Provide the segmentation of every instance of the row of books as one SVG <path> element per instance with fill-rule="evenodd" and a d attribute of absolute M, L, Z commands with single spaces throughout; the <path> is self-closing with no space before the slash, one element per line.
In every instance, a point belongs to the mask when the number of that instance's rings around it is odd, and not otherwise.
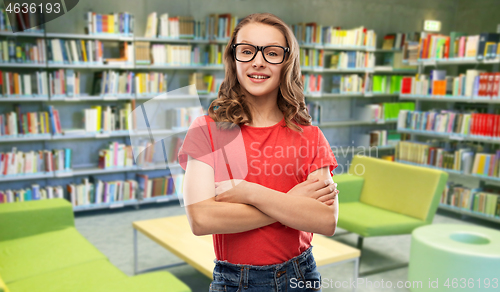
<path fill-rule="evenodd" d="M 442 110 L 440 111 L 430 111 L 426 112 L 414 111 L 400 111 L 398 119 L 398 128 L 416 130 L 436 132 L 463 135 L 493 137 L 500 137 L 500 114 L 470 113 L 462 113 L 449 110 Z"/>
<path fill-rule="evenodd" d="M 151 63 L 155 65 L 190 65 L 194 60 L 192 60 L 192 51 L 191 46 L 181 45 L 171 45 L 157 44 L 151 46 Z M 193 62 L 193 64 L 198 64 L 196 63 Z"/>
<path fill-rule="evenodd" d="M 324 61 L 324 50 L 311 49 L 307 48 L 300 48 L 299 55 L 300 61 L 300 65 L 303 67 L 323 67 Z"/>
<path fill-rule="evenodd" d="M 446 70 L 432 70 L 429 76 L 425 75 L 421 75 L 417 77 L 405 77 L 402 81 L 402 94 L 433 95 L 443 95 L 462 96 L 478 98 L 497 99 L 500 97 L 500 73 L 495 73 L 485 72 L 481 70 L 470 69 L 464 74 L 460 74 L 458 77 L 446 76 Z"/>
<path fill-rule="evenodd" d="M 463 172 L 465 174 L 471 174 L 473 170 L 473 165 L 476 164 L 475 173 L 478 173 L 478 165 L 480 164 L 474 162 L 474 152 L 482 150 L 476 146 L 470 145 L 457 146 L 453 149 L 440 144 L 436 142 L 426 143 L 406 141 L 401 141 L 398 145 L 396 155 L 398 160 L 447 169 Z M 480 172 L 482 174 L 484 170 L 484 163 Z"/>
<path fill-rule="evenodd" d="M 97 180 L 96 182 L 92 182 L 87 178 L 83 178 L 81 184 L 68 184 L 66 187 L 68 199 L 74 207 L 79 206 L 84 206 L 94 204 L 108 203 L 121 202 L 136 199 L 138 190 L 138 181 L 130 179 L 125 181 L 120 180 L 108 181 Z"/>
<path fill-rule="evenodd" d="M 404 33 L 398 32 L 400 33 L 394 33 L 386 34 L 384 37 L 382 47 L 383 50 L 401 50 L 406 42 L 412 41 L 414 42 L 418 42 L 420 38 L 420 33 L 418 32 L 408 33 Z"/>
<path fill-rule="evenodd" d="M 372 87 L 372 92 L 375 93 L 400 94 L 401 85 L 401 82 L 403 78 L 403 76 L 399 75 L 374 75 L 371 79 Z"/>
<path fill-rule="evenodd" d="M 450 182 L 446 185 L 439 203 L 484 214 L 491 217 L 500 217 L 500 192 L 496 186 L 485 186 L 482 188 L 471 189 L 460 184 Z"/>
<path fill-rule="evenodd" d="M 150 43 L 148 42 L 136 41 L 135 44 L 135 60 L 136 64 L 142 64 L 147 65 L 151 64 L 151 56 Z"/>
<path fill-rule="evenodd" d="M 30 13 L 30 11 L 23 12 L 24 9 L 19 9 L 18 13 L 14 12 L 17 10 L 11 6 L 16 3 L 11 2 L 7 2 L 11 4 L 10 11 L 8 11 L 4 8 L 0 9 L 0 30 L 3 31 L 8 31 L 8 30 L 16 32 L 20 31 L 24 31 L 30 29 L 33 31 L 43 31 L 45 27 L 44 24 L 45 22 L 41 20 L 42 15 L 38 13 Z M 10 19 L 14 19 L 16 21 L 11 22 Z M 18 7 L 21 8 L 21 6 Z"/>
<path fill-rule="evenodd" d="M 395 102 L 391 103 L 387 103 L 371 104 L 363 106 L 357 106 L 354 111 L 355 120 L 356 119 L 360 120 L 379 121 L 394 120 L 398 118 L 398 115 L 400 111 L 414 110 L 415 106 L 414 102 Z"/>
<path fill-rule="evenodd" d="M 500 98 L 500 73 L 498 72 L 493 73 L 489 72 L 482 72 L 478 75 L 474 76 L 474 83 L 472 91 L 472 96 L 486 99 L 496 99 Z M 461 74 L 453 79 L 453 95 L 461 96 L 461 94 L 466 92 L 467 88 L 463 88 L 468 76 L 465 74 Z"/>
<path fill-rule="evenodd" d="M 14 147 L 10 152 L 0 153 L 0 167 L 1 175 L 6 176 L 24 174 L 32 174 L 59 171 L 68 171 L 72 169 L 72 151 L 70 148 L 47 150 L 36 150 L 23 152 Z M 134 152 L 136 155 L 136 161 L 138 166 L 149 166 L 153 164 L 154 147 L 150 147 L 151 145 L 149 141 L 141 142 L 133 146 L 111 141 L 107 147 L 98 151 L 98 162 L 97 167 L 103 169 L 125 168 L 134 166 Z"/>
<path fill-rule="evenodd" d="M 190 92 L 191 95 L 211 93 L 216 93 L 222 81 L 221 80 L 216 78 L 215 75 L 209 75 L 197 72 L 198 73 L 191 73 L 189 77 L 189 84 L 195 84 L 196 86 L 196 92 Z M 191 86 L 190 89 L 191 91 Z"/>
<path fill-rule="evenodd" d="M 398 119 L 398 118 L 400 111 L 411 111 L 415 110 L 415 103 L 413 102 L 392 102 L 388 103 L 381 103 L 381 104 L 383 108 L 383 119 L 386 120 L 393 120 Z"/>
<path fill-rule="evenodd" d="M 497 150 L 492 153 L 483 152 L 484 150 L 481 146 L 465 143 L 450 146 L 442 143 L 434 142 L 423 143 L 419 142 L 401 141 L 398 146 L 397 156 L 399 160 L 425 165 L 457 171 L 461 173 L 491 177 L 500 177 L 500 150 Z"/>
<path fill-rule="evenodd" d="M 495 78 L 489 79 L 490 75 L 484 75 L 481 83 L 480 80 L 481 70 L 468 69 L 465 74 L 461 74 L 457 77 L 446 76 L 446 70 L 432 70 L 429 75 L 422 74 L 417 77 L 406 77 L 402 79 L 401 93 L 404 94 L 427 95 L 443 95 L 465 96 L 469 97 L 476 96 L 481 92 L 481 95 L 490 96 L 495 95 Z M 496 90 L 498 96 L 498 87 Z M 489 76 L 485 79 L 484 78 L 485 76 Z"/>
<path fill-rule="evenodd" d="M 151 63 L 155 65 L 222 65 L 222 54 L 224 50 L 223 45 L 219 45 L 213 44 L 204 46 L 196 45 L 198 46 L 184 45 L 172 45 L 159 44 L 151 46 Z"/>
<path fill-rule="evenodd" d="M 315 102 L 306 102 L 306 107 L 308 112 L 311 117 L 311 123 L 314 124 L 319 124 L 321 121 L 321 106 L 319 103 Z"/>
<path fill-rule="evenodd" d="M 203 45 L 190 46 L 192 45 L 172 45 L 158 44 L 152 45 L 148 42 L 136 42 L 136 47 L 135 56 L 137 64 L 146 64 L 179 66 L 200 65 L 222 65 L 222 55 L 224 51 L 224 45 L 211 44 L 202 46 Z"/>
<path fill-rule="evenodd" d="M 131 78 L 127 79 L 126 93 L 132 94 L 135 92 L 138 94 L 148 95 L 153 94 L 166 93 L 168 88 L 168 74 L 161 72 L 145 72 L 137 73 L 134 78 L 134 72 L 129 72 Z M 127 80 L 135 80 L 135 83 L 130 84 Z M 118 90 L 119 94 L 123 92 L 122 90 Z"/>
<path fill-rule="evenodd" d="M 88 94 L 81 92 L 81 84 L 82 78 L 81 73 L 71 69 L 60 69 L 49 73 L 45 71 L 38 71 L 27 74 L 23 74 L 12 72 L 0 71 L 0 85 L 2 95 L 6 97 L 19 95 L 22 96 L 48 96 L 50 91 L 51 96 L 67 96 L 76 97 Z M 99 96 L 110 95 L 117 95 L 152 94 L 163 93 L 167 92 L 168 76 L 166 73 L 158 72 L 143 72 L 137 73 L 130 71 L 120 71 L 108 70 L 94 73 L 91 95 Z M 196 83 L 193 73 L 190 78 L 190 84 L 197 84 L 200 92 L 215 92 L 220 82 L 216 80 L 214 75 L 203 75 L 204 83 Z"/>
<path fill-rule="evenodd" d="M 206 20 L 194 20 L 194 18 L 190 16 L 175 16 L 169 17 L 169 13 L 163 13 L 159 18 L 157 12 L 153 12 L 148 15 L 144 36 L 147 37 L 170 38 L 175 39 L 228 39 L 239 21 L 238 17 L 237 17 L 228 13 L 224 14 L 211 14 L 204 19 Z"/>
<path fill-rule="evenodd" d="M 304 23 L 292 24 L 291 27 L 299 43 L 306 44 L 319 44 L 341 46 L 376 47 L 376 35 L 374 31 L 362 27 L 346 30 L 332 26 L 323 26 L 314 22 L 312 23 Z"/>
<path fill-rule="evenodd" d="M 141 193 L 142 198 L 146 199 L 166 195 L 181 195 L 182 193 L 184 177 L 184 174 L 173 174 L 169 176 L 159 177 L 155 178 L 151 178 L 147 175 L 143 174 L 137 174 L 138 188 L 140 195 Z"/>
<path fill-rule="evenodd" d="M 144 199 L 168 195 L 181 195 L 184 174 L 175 174 L 169 176 L 150 178 L 146 175 L 137 175 L 136 179 L 105 181 L 92 178 L 83 178 L 80 184 L 68 184 L 65 186 L 46 186 L 42 187 L 38 184 L 33 184 L 28 188 L 14 190 L 10 189 L 4 190 L 0 190 L 0 203 L 9 203 L 59 198 L 68 200 L 74 207 L 79 206 L 86 206 L 95 204 L 116 203 L 138 199 Z"/>
<path fill-rule="evenodd" d="M 0 114 L 0 137 L 5 136 L 13 136 L 31 134 L 39 134 L 60 133 L 60 125 L 59 112 L 51 106 L 48 107 L 48 111 L 38 112 L 32 112 L 22 113 L 20 105 L 14 105 L 14 111 Z"/>
<path fill-rule="evenodd" d="M 9 203 L 29 201 L 36 200 L 48 199 L 52 199 L 59 198 L 64 199 L 64 188 L 61 186 L 48 186 L 42 187 L 38 184 L 32 184 L 30 188 L 20 189 L 14 190 L 10 189 L 4 190 L 0 190 L 0 203 Z"/>
<path fill-rule="evenodd" d="M 168 109 L 166 113 L 167 121 L 166 125 L 167 129 L 187 129 L 193 122 L 196 118 L 202 116 L 206 114 L 204 109 L 200 106 L 196 107 L 183 107 Z"/>
<path fill-rule="evenodd" d="M 48 84 L 47 71 L 39 71 L 33 72 L 28 74 L 4 71 L 0 71 L 0 86 L 2 90 L 2 95 L 5 96 L 20 95 L 24 96 L 39 95 L 48 96 L 49 89 L 47 85 Z"/>
<path fill-rule="evenodd" d="M 496 33 L 482 33 L 478 35 L 468 35 L 462 32 L 452 32 L 448 35 L 422 32 L 418 42 L 413 41 L 409 42 L 404 46 L 405 56 L 411 61 L 417 61 L 417 59 L 438 59 L 461 58 L 476 58 L 480 60 L 495 58 L 500 54 L 500 49 L 499 45 L 500 39 L 500 34 Z"/>
<path fill-rule="evenodd" d="M 114 13 L 106 14 L 97 13 L 92 11 L 88 11 L 85 16 L 85 19 L 87 23 L 86 28 L 88 34 L 101 34 L 105 33 L 114 34 L 119 34 L 132 35 L 134 32 L 134 16 L 127 12 Z"/>
<path fill-rule="evenodd" d="M 125 168 L 134 166 L 134 161 L 133 157 L 134 151 L 133 146 L 120 143 L 115 141 L 116 142 L 110 142 L 107 148 L 101 149 L 98 152 L 98 168 L 104 169 L 119 168 Z M 153 162 L 151 160 L 145 162 Z M 152 155 L 150 158 L 152 159 Z"/>
<path fill-rule="evenodd" d="M 311 94 L 319 93 L 323 92 L 322 83 L 323 85 L 323 78 L 321 74 L 305 74 L 301 76 L 303 84 L 304 84 L 304 93 L 309 94 L 313 93 Z"/>
<path fill-rule="evenodd" d="M 138 82 L 138 78 L 139 74 L 145 74 L 143 73 L 137 73 L 137 77 L 134 72 L 124 71 L 117 71 L 107 70 L 109 71 L 98 72 L 94 73 L 94 80 L 92 92 L 93 95 L 113 95 L 117 94 L 130 95 L 134 93 L 134 89 L 140 87 L 136 87 Z"/>
<path fill-rule="evenodd" d="M 110 106 L 103 106 L 97 105 L 93 106 L 89 109 L 84 109 L 84 121 L 85 125 L 84 130 L 87 132 L 113 131 L 125 130 L 129 130 L 129 116 L 131 112 L 132 108 L 132 103 L 125 103 L 122 108 L 118 108 L 118 107 L 114 105 Z"/>
<path fill-rule="evenodd" d="M 354 134 L 354 144 L 358 146 L 367 147 L 393 146 L 397 145 L 401 139 L 401 134 L 397 133 L 397 131 L 393 130 L 373 130 L 375 131 L 370 131 L 366 133 Z"/>
<path fill-rule="evenodd" d="M 350 93 L 361 93 L 365 92 L 365 79 L 368 83 L 367 87 L 371 89 L 373 93 L 381 93 L 396 94 L 400 92 L 400 86 L 402 77 L 399 75 L 390 76 L 382 75 L 377 75 L 365 77 L 354 74 L 350 75 L 333 75 L 331 83 L 331 93 L 337 94 Z M 320 74 L 304 74 L 302 78 L 304 85 L 304 92 L 314 94 L 323 92 L 323 76 Z"/>
<path fill-rule="evenodd" d="M 9 189 L 4 191 L 0 191 L 0 203 L 24 202 L 29 201 L 60 198 L 69 200 L 74 207 L 95 204 L 119 202 L 135 199 L 137 195 L 137 181 L 133 180 L 121 181 L 105 181 L 98 180 L 96 184 L 90 183 L 88 178 L 83 178 L 81 184 L 68 184 L 65 189 L 63 186 L 46 186 L 41 188 L 38 184 L 34 184 L 29 188 L 14 190 Z M 66 188 L 66 194 L 63 192 Z"/>
<path fill-rule="evenodd" d="M 471 125 L 475 122 L 477 129 L 478 119 L 478 114 L 466 113 L 460 113 L 447 110 L 435 111 L 437 110 L 423 112 L 419 111 L 408 111 L 404 110 L 399 112 L 397 128 L 401 129 L 405 129 L 425 131 L 465 135 L 472 134 L 471 129 Z"/>
<path fill-rule="evenodd" d="M 21 151 L 14 146 L 10 152 L 0 152 L 0 167 L 1 175 L 8 176 L 6 175 L 32 174 L 56 171 L 62 171 L 71 169 L 72 150 L 68 148 L 62 149 L 45 150 Z"/>
<path fill-rule="evenodd" d="M 225 14 L 211 14 L 206 18 L 206 22 L 205 26 L 206 30 L 206 35 L 210 38 L 224 39 L 228 39 L 231 35 L 239 21 L 238 17 L 230 14 L 229 12 Z"/>
<path fill-rule="evenodd" d="M 45 41 L 44 39 L 36 39 L 35 43 L 31 42 L 22 42 L 15 40 L 10 39 L 8 40 L 0 40 L 0 62 L 5 63 L 40 63 L 42 64 L 46 62 Z"/>
<path fill-rule="evenodd" d="M 156 72 L 143 72 L 137 73 L 129 71 L 119 71 L 107 70 L 109 71 L 97 72 L 94 74 L 93 95 L 113 95 L 117 94 L 124 95 L 133 95 L 134 93 L 141 94 L 154 94 L 167 92 L 167 79 L 168 75 L 166 73 Z"/>
<path fill-rule="evenodd" d="M 81 95 L 81 90 L 80 81 L 81 79 L 80 72 L 76 72 L 71 69 L 63 70 L 65 69 L 60 69 L 49 73 L 49 89 L 51 96 L 58 96 L 62 95 L 69 96 L 77 96 Z"/>
<path fill-rule="evenodd" d="M 375 56 L 373 53 L 356 51 L 350 51 L 348 52 L 334 52 L 330 57 L 330 63 L 329 68 L 334 69 L 345 69 L 366 68 L 373 68 L 375 65 Z"/>
<path fill-rule="evenodd" d="M 168 13 L 164 13 L 158 17 L 157 12 L 153 12 L 148 15 L 145 33 L 144 32 L 144 37 L 153 38 L 157 37 L 160 38 L 171 38 L 175 39 L 184 38 L 202 38 L 204 35 L 204 23 L 201 21 L 196 21 L 190 16 L 177 16 L 169 17 Z"/>
<path fill-rule="evenodd" d="M 51 62 L 67 63 L 94 62 L 103 62 L 103 52 L 104 54 L 103 42 L 96 40 L 74 40 L 52 39 L 47 41 L 48 59 Z"/>
<path fill-rule="evenodd" d="M 356 94 L 364 92 L 365 84 L 365 78 L 356 74 L 351 74 L 349 75 L 333 75 L 332 80 L 331 93 L 336 94 Z"/>

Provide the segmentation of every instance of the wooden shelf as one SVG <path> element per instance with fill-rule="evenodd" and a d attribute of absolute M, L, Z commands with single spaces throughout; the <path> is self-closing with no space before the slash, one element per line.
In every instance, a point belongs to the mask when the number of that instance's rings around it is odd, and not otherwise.
<path fill-rule="evenodd" d="M 81 39 L 102 40 L 125 41 L 133 41 L 134 37 L 130 35 L 110 34 L 106 33 L 96 34 L 80 34 L 60 33 L 47 33 L 45 38 L 54 38 L 77 39 Z"/>
<path fill-rule="evenodd" d="M 457 96 L 452 96 L 446 95 L 448 96 L 436 95 L 420 95 L 404 94 L 400 94 L 400 99 L 413 100 L 425 101 L 434 102 L 453 102 L 476 103 L 483 103 L 500 104 L 500 99 L 486 99 L 477 97 Z"/>
<path fill-rule="evenodd" d="M 333 127 L 350 126 L 371 125 L 375 125 L 394 124 L 398 122 L 395 120 L 391 120 L 371 121 L 367 121 L 351 120 L 349 121 L 345 121 L 327 122 L 323 122 L 318 124 L 319 127 Z"/>
<path fill-rule="evenodd" d="M 477 136 L 465 135 L 455 134 L 427 131 L 404 129 L 398 128 L 397 131 L 401 133 L 411 134 L 431 137 L 445 139 L 447 140 L 466 141 L 483 142 L 493 144 L 500 144 L 500 137 Z"/>
<path fill-rule="evenodd" d="M 466 209 L 439 203 L 439 208 L 445 210 L 453 212 L 459 214 L 472 217 L 481 219 L 498 223 L 500 223 L 500 217 L 496 216 L 491 216 L 478 212 L 473 211 Z"/>

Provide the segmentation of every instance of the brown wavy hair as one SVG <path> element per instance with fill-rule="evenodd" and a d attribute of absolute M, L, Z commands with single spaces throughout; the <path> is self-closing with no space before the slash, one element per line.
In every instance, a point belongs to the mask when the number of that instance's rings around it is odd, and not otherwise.
<path fill-rule="evenodd" d="M 286 41 L 286 46 L 290 49 L 289 54 L 283 64 L 280 76 L 280 82 L 277 103 L 279 108 L 284 114 L 286 125 L 290 129 L 302 132 L 302 129 L 296 124 L 305 125 L 311 125 L 311 118 L 307 111 L 304 100 L 303 85 L 301 74 L 299 58 L 299 46 L 297 41 L 290 28 L 281 19 L 274 15 L 269 13 L 255 13 L 247 16 L 239 22 L 235 28 L 229 42 L 224 51 L 223 60 L 225 67 L 225 77 L 219 88 L 218 98 L 213 101 L 210 106 L 208 112 L 211 118 L 217 122 L 227 122 L 238 125 L 252 122 L 252 116 L 249 107 L 237 78 L 236 67 L 236 61 L 233 56 L 232 45 L 235 43 L 239 30 L 244 26 L 251 23 L 260 23 L 272 26 L 276 28 L 282 32 Z"/>

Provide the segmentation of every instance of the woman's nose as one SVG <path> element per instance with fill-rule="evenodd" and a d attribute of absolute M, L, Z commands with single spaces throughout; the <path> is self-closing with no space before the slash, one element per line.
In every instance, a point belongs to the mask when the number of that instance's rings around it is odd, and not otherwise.
<path fill-rule="evenodd" d="M 258 51 L 253 61 L 253 66 L 256 67 L 261 67 L 265 65 L 266 61 L 264 60 L 263 53 L 262 51 Z"/>

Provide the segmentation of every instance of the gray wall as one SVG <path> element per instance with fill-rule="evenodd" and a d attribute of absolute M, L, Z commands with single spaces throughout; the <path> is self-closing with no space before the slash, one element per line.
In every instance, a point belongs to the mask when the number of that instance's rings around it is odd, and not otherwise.
<path fill-rule="evenodd" d="M 83 28 L 85 24 L 84 13 L 90 9 L 99 13 L 126 11 L 134 13 L 136 21 L 136 33 L 141 36 L 144 34 L 146 20 L 148 13 L 155 11 L 161 14 L 166 12 L 170 15 L 191 15 L 197 19 L 203 19 L 211 13 L 219 13 L 228 12 L 241 17 L 254 12 L 267 12 L 274 13 L 289 24 L 304 22 L 315 22 L 325 25 L 341 26 L 345 28 L 353 28 L 362 25 L 370 29 L 374 29 L 378 36 L 379 44 L 386 33 L 400 31 L 404 32 L 421 31 L 424 19 L 436 19 L 442 21 L 442 32 L 447 33 L 453 30 L 456 20 L 457 0 L 315 0 L 185 0 L 181 1 L 163 0 L 82 0 L 74 9 L 67 14 L 47 24 L 47 32 L 83 33 Z"/>
<path fill-rule="evenodd" d="M 498 23 L 500 25 L 500 0 L 457 0 L 458 4 L 457 13 L 455 19 L 455 30 L 473 34 L 478 34 L 481 32 L 496 32 Z"/>

